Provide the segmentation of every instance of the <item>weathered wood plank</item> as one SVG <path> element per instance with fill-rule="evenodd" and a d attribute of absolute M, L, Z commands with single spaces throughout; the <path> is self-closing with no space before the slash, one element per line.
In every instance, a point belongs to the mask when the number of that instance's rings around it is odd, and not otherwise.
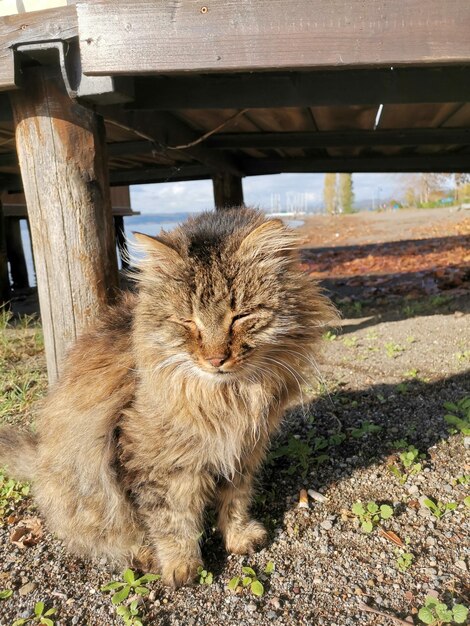
<path fill-rule="evenodd" d="M 140 76 L 135 79 L 135 100 L 127 106 L 134 109 L 164 110 L 185 109 L 228 108 L 308 107 L 312 106 L 401 104 L 431 102 L 462 102 L 470 100 L 470 66 L 461 66 L 406 68 L 390 68 L 324 71 L 246 73 L 238 74 L 211 74 L 195 76 Z"/>
<path fill-rule="evenodd" d="M 90 74 L 114 74 L 245 71 L 273 69 L 300 69 L 330 67 L 371 67 L 375 66 L 467 63 L 470 59 L 470 3 L 466 0 L 427 0 L 424 7 L 422 0 L 367 0 L 347 2 L 339 0 L 228 0 L 205 3 L 200 0 L 180 0 L 176 2 L 156 2 L 152 0 L 98 0 L 77 5 L 84 73 Z"/>
<path fill-rule="evenodd" d="M 213 178 L 213 191 L 216 210 L 221 210 L 233 207 L 238 207 L 243 206 L 244 202 L 242 179 L 243 178 L 226 173 L 215 174 Z"/>
<path fill-rule="evenodd" d="M 272 132 L 250 133 L 222 133 L 214 135 L 207 140 L 207 145 L 212 148 L 225 150 L 230 149 L 256 148 L 261 149 L 286 148 L 319 148 L 353 146 L 377 146 L 452 145 L 470 145 L 470 128 L 429 128 L 401 129 L 397 128 L 389 130 L 354 130 L 307 132 Z"/>
<path fill-rule="evenodd" d="M 23 43 L 30 43 L 51 40 L 59 40 L 66 41 L 78 36 L 78 26 L 75 6 L 63 7 L 17 15 L 13 15 L 0 18 L 0 91 L 16 89 L 15 68 L 13 54 L 13 47 Z"/>
<path fill-rule="evenodd" d="M 147 111 L 129 111 L 116 107 L 99 107 L 99 111 L 107 121 L 123 128 L 135 131 L 137 136 L 145 136 L 153 145 L 153 150 L 162 154 L 171 160 L 175 159 L 180 155 L 187 159 L 193 159 L 205 165 L 207 169 L 214 171 L 226 171 L 236 175 L 242 174 L 234 158 L 230 154 L 216 153 L 212 152 L 202 143 L 191 144 L 199 139 L 200 134 L 191 129 L 185 122 L 168 113 L 162 112 L 157 115 Z M 188 146 L 180 149 L 169 149 L 176 145 Z"/>
<path fill-rule="evenodd" d="M 113 296 L 118 280 L 114 231 L 112 222 L 106 156 L 104 145 L 104 123 L 95 113 L 72 102 L 67 95 L 58 70 L 36 67 L 27 70 L 28 90 L 13 92 L 11 96 L 16 128 L 16 141 L 29 215 L 36 268 L 40 306 L 44 335 L 49 378 L 52 383 L 57 378 L 65 351 L 78 334 L 94 319 Z"/>
<path fill-rule="evenodd" d="M 247 175 L 255 175 L 284 173 L 300 173 L 355 172 L 470 172 L 470 153 L 450 153 L 437 155 L 395 156 L 385 157 L 378 155 L 367 157 L 340 157 L 318 158 L 277 158 L 255 159 L 243 159 L 242 165 Z"/>

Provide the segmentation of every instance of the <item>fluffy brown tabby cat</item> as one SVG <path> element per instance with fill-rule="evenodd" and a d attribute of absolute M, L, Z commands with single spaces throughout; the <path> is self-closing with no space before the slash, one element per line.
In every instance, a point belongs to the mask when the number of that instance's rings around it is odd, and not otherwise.
<path fill-rule="evenodd" d="M 146 257 L 140 263 L 138 294 L 126 296 L 75 344 L 67 359 L 62 378 L 49 395 L 37 425 L 37 434 L 23 435 L 9 429 L 0 430 L 0 464 L 6 464 L 15 477 L 33 480 L 36 499 L 51 529 L 76 553 L 107 556 L 121 563 L 137 561 L 160 567 L 164 582 L 178 587 L 192 580 L 202 559 L 199 544 L 205 507 L 211 503 L 218 509 L 218 524 L 228 552 L 249 553 L 266 539 L 266 530 L 249 516 L 253 477 L 287 406 L 300 398 L 302 380 L 315 374 L 314 351 L 323 327 L 336 316 L 331 305 L 299 267 L 296 234 L 277 220 L 268 220 L 259 212 L 245 208 L 215 213 L 205 213 L 156 238 L 137 235 Z"/>

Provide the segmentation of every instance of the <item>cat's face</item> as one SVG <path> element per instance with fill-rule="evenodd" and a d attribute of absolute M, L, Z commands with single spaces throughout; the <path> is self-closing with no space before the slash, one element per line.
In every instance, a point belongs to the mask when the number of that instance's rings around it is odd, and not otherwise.
<path fill-rule="evenodd" d="M 223 381 L 245 376 L 255 376 L 257 371 L 271 367 L 282 358 L 282 352 L 292 351 L 302 337 L 310 340 L 305 302 L 320 298 L 316 289 L 299 270 L 296 256 L 292 253 L 297 237 L 278 220 L 267 220 L 256 211 L 238 210 L 239 214 L 207 214 L 156 240 L 142 235 L 137 236 L 147 255 L 142 264 L 140 318 L 139 329 L 148 346 L 154 345 L 162 367 L 175 367 L 190 373 Z M 226 223 L 230 216 L 235 223 Z"/>

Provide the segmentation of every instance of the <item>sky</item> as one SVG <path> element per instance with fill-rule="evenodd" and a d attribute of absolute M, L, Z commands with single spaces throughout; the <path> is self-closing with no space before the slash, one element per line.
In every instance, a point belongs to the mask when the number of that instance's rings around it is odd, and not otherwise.
<path fill-rule="evenodd" d="M 322 206 L 324 174 L 280 174 L 264 176 L 248 177 L 243 179 L 243 184 L 245 204 L 272 211 L 283 210 L 319 210 Z M 145 214 L 159 213 L 194 212 L 213 208 L 212 182 L 207 180 L 139 185 L 131 187 L 132 208 Z M 356 204 L 360 208 L 368 208 L 400 195 L 400 189 L 403 185 L 403 174 L 353 174 L 353 181 Z"/>

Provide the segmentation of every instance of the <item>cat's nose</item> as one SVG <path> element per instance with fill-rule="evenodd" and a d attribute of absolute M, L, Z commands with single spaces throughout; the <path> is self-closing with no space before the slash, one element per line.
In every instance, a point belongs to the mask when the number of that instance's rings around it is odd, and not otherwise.
<path fill-rule="evenodd" d="M 220 354 L 215 356 L 209 357 L 206 360 L 214 367 L 219 367 L 227 360 L 228 356 L 227 354 Z"/>

